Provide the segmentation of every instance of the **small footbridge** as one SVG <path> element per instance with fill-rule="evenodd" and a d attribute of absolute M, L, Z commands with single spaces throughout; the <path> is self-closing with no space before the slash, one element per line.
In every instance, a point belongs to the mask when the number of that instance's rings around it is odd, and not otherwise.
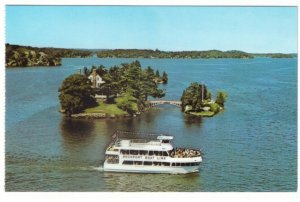
<path fill-rule="evenodd" d="M 178 107 L 181 107 L 182 102 L 181 101 L 167 100 L 151 100 L 150 102 L 149 100 L 150 107 L 153 107 L 158 105 L 167 104 L 174 105 Z"/>

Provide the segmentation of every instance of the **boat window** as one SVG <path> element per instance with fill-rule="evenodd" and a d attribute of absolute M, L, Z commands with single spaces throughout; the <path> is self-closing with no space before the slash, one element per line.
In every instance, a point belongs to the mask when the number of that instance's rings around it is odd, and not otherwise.
<path fill-rule="evenodd" d="M 191 166 L 195 166 L 195 163 L 191 163 Z"/>
<path fill-rule="evenodd" d="M 142 165 L 142 161 L 136 161 L 135 160 L 134 165 Z"/>
<path fill-rule="evenodd" d="M 200 165 L 200 162 L 197 162 L 194 164 L 199 165 Z"/>
<path fill-rule="evenodd" d="M 171 166 L 175 166 L 175 163 L 171 163 Z"/>
<path fill-rule="evenodd" d="M 117 155 L 106 155 L 106 157 L 107 163 L 112 164 L 118 164 L 119 162 L 119 156 Z"/>
<path fill-rule="evenodd" d="M 121 154 L 126 155 L 130 154 L 129 153 L 129 150 L 121 150 Z"/>
<path fill-rule="evenodd" d="M 168 153 L 165 151 L 163 151 L 163 156 L 168 156 Z"/>
<path fill-rule="evenodd" d="M 153 151 L 149 151 L 149 156 L 151 156 L 155 153 Z"/>
<path fill-rule="evenodd" d="M 162 165 L 165 166 L 170 166 L 170 163 L 168 162 L 162 162 Z"/>
<path fill-rule="evenodd" d="M 153 162 L 153 165 L 156 166 L 161 166 L 161 162 Z"/>
<path fill-rule="evenodd" d="M 162 143 L 169 143 L 171 141 L 167 140 L 162 140 Z"/>
<path fill-rule="evenodd" d="M 162 156 L 162 152 L 160 151 L 154 151 L 154 155 L 158 156 Z"/>
<path fill-rule="evenodd" d="M 152 165 L 152 162 L 146 161 L 145 160 L 144 165 Z"/>
<path fill-rule="evenodd" d="M 181 163 L 181 166 L 186 166 L 186 163 Z"/>
<path fill-rule="evenodd" d="M 133 161 L 123 161 L 123 164 L 126 165 L 133 165 Z"/>
<path fill-rule="evenodd" d="M 133 155 L 138 155 L 138 151 L 136 150 L 130 150 L 130 154 Z"/>
<path fill-rule="evenodd" d="M 139 153 L 141 155 L 147 155 L 148 152 L 144 150 L 140 150 Z"/>
<path fill-rule="evenodd" d="M 176 163 L 175 166 L 180 166 L 180 163 Z"/>

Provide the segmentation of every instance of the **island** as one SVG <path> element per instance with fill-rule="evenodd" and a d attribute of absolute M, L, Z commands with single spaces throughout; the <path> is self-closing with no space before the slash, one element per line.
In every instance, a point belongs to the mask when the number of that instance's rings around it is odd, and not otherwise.
<path fill-rule="evenodd" d="M 207 117 L 211 117 L 220 112 L 224 110 L 224 104 L 228 96 L 226 92 L 222 91 L 218 91 L 215 100 L 212 99 L 212 95 L 210 91 L 207 89 L 206 85 L 195 82 L 193 82 L 184 90 L 181 99 L 181 109 L 184 113 L 193 115 L 198 116 Z"/>
<path fill-rule="evenodd" d="M 213 50 L 203 51 L 161 51 L 157 49 L 156 50 L 144 49 L 116 49 L 112 50 L 105 50 L 99 51 L 97 52 L 97 56 L 101 58 L 153 58 L 151 59 L 158 58 L 170 58 L 177 59 L 175 58 L 194 59 L 205 59 L 216 58 L 214 59 L 221 58 L 237 58 L 250 59 L 255 58 L 251 54 L 241 51 L 236 50 L 228 51 Z"/>
<path fill-rule="evenodd" d="M 254 53 L 253 56 L 258 57 L 263 57 L 278 58 L 293 58 L 297 57 L 297 54 L 291 53 L 287 54 L 279 53 Z"/>
<path fill-rule="evenodd" d="M 108 68 L 102 65 L 98 66 L 99 67 L 94 66 L 90 69 L 84 66 L 83 70 L 66 78 L 61 85 L 59 89 L 59 98 L 61 106 L 61 110 L 60 111 L 69 117 L 78 118 L 114 118 L 128 116 L 135 116 L 148 109 L 149 108 L 148 99 L 149 96 L 156 98 L 162 98 L 165 94 L 164 90 L 159 87 L 160 83 L 166 83 L 168 80 L 166 71 L 160 76 L 159 71 L 154 72 L 154 70 L 150 66 L 146 68 L 142 68 L 139 61 L 135 61 L 131 63 L 126 63 Z"/>

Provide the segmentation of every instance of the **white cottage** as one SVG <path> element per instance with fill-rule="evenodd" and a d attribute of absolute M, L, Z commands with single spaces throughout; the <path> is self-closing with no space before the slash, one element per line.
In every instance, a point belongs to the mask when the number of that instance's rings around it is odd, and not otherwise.
<path fill-rule="evenodd" d="M 93 71 L 88 78 L 92 82 L 92 86 L 93 88 L 97 88 L 100 87 L 101 83 L 102 84 L 106 82 L 104 81 L 103 80 L 96 72 L 96 69 L 93 69 Z"/>

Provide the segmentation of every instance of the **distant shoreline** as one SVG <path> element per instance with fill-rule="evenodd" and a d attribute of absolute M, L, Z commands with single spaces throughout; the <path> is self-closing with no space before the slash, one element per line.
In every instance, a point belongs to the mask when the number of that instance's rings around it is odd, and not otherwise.
<path fill-rule="evenodd" d="M 237 50 L 227 51 L 214 50 L 200 51 L 165 51 L 146 49 L 75 49 L 53 48 L 48 47 L 44 48 L 27 46 L 13 45 L 6 43 L 6 59 L 5 64 L 6 68 L 17 67 L 61 66 L 61 58 L 89 58 L 93 57 L 100 58 L 134 58 L 157 59 L 227 59 L 252 59 L 256 57 L 283 58 L 292 58 L 297 57 L 297 53 L 288 54 L 280 53 L 249 53 Z"/>

